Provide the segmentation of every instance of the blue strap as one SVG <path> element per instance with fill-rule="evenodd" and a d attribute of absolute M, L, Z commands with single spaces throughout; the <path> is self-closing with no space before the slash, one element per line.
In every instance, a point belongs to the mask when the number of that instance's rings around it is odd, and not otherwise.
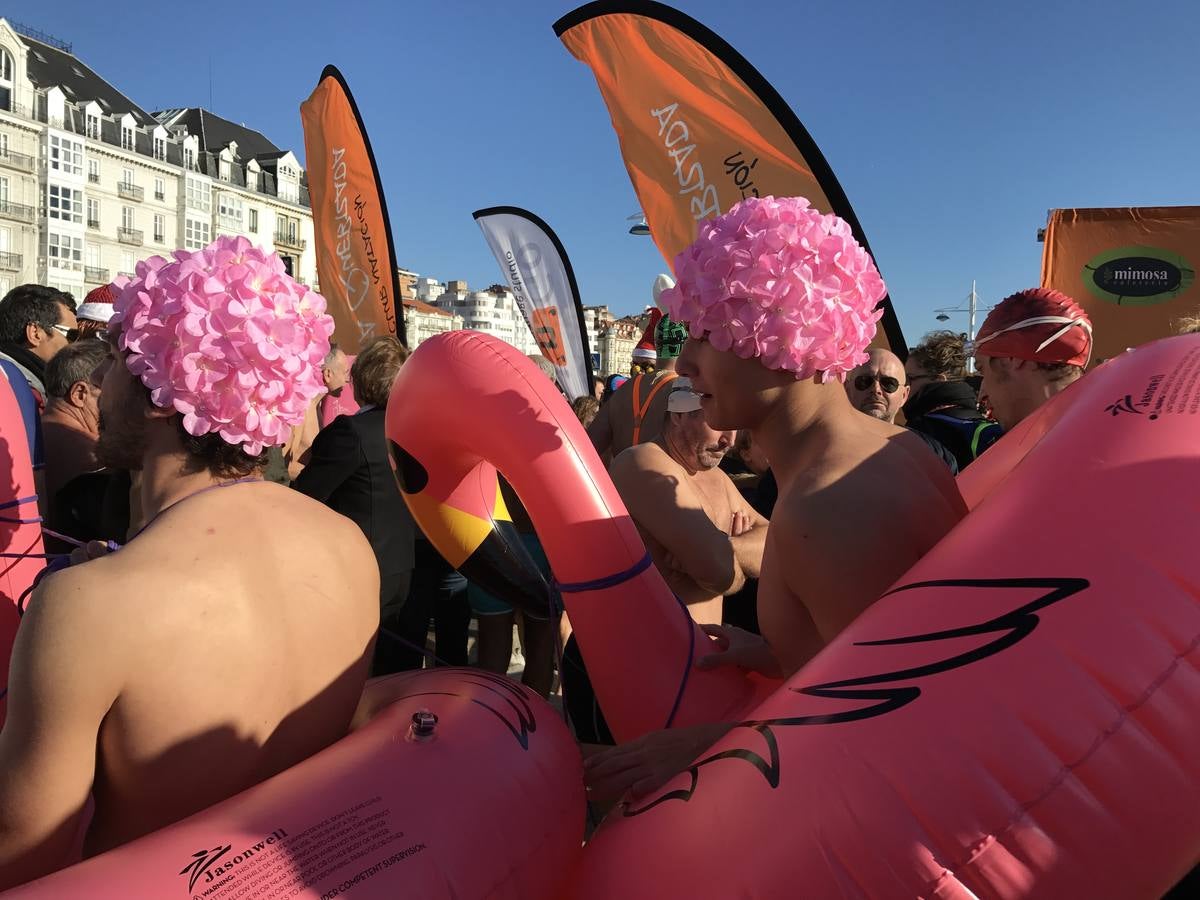
<path fill-rule="evenodd" d="M 580 593 L 605 589 L 619 585 L 636 577 L 650 567 L 653 561 L 648 550 L 643 557 L 629 569 L 612 575 L 589 581 L 572 583 L 562 583 L 555 580 L 555 585 L 561 593 Z"/>
<path fill-rule="evenodd" d="M 683 601 L 675 594 L 676 600 L 684 615 L 688 639 L 688 651 L 686 665 L 680 683 L 675 700 L 664 727 L 670 729 L 681 705 L 685 690 L 689 680 L 694 661 L 695 643 L 692 631 L 694 622 Z"/>
<path fill-rule="evenodd" d="M 0 503 L 0 509 L 5 509 L 20 506 L 31 502 L 35 502 L 39 499 L 36 494 L 31 496 L 17 499 L 3 503 Z"/>

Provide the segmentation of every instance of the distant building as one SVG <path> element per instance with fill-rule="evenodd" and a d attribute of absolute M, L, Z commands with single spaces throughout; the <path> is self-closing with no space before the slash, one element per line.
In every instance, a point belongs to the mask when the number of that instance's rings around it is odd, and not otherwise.
<path fill-rule="evenodd" d="M 447 282 L 446 290 L 437 300 L 436 307 L 460 316 L 462 320 L 462 327 L 487 333 L 512 345 L 525 354 L 540 353 L 539 349 L 512 293 L 505 286 L 493 285 L 484 291 L 470 292 L 465 281 L 454 280 Z"/>
<path fill-rule="evenodd" d="M 606 377 L 612 374 L 629 374 L 632 362 L 632 352 L 640 339 L 645 326 L 644 316 L 630 316 L 617 319 L 598 319 L 597 347 L 600 357 L 600 366 L 597 373 Z M 603 310 L 607 313 L 607 307 L 602 307 Z"/>
<path fill-rule="evenodd" d="M 405 330 L 409 349 L 415 349 L 423 341 L 437 334 L 460 329 L 464 326 L 462 317 L 452 312 L 442 309 L 419 300 L 405 298 L 403 302 Z"/>
<path fill-rule="evenodd" d="M 70 45 L 0 19 L 0 296 L 19 283 L 39 281 L 79 297 L 121 274 L 132 274 L 137 261 L 179 248 L 204 246 L 217 234 L 242 234 L 261 247 L 278 250 L 290 272 L 313 285 L 317 281 L 306 179 L 294 154 L 281 150 L 257 132 L 198 109 L 176 109 L 150 114 L 72 54 Z"/>

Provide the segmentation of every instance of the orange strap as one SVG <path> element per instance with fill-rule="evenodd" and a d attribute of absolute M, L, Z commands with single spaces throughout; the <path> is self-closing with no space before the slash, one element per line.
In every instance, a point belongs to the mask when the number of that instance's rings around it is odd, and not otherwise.
<path fill-rule="evenodd" d="M 640 433 L 644 417 L 657 393 L 666 385 L 679 376 L 675 372 L 666 373 L 663 378 L 656 383 L 643 404 L 639 404 L 639 388 L 644 375 L 640 374 L 635 377 L 632 390 L 633 418 L 632 446 L 637 446 L 640 442 Z"/>

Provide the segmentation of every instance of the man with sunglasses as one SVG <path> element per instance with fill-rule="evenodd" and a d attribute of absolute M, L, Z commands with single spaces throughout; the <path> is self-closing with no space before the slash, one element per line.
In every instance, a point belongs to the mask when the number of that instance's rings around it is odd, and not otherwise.
<path fill-rule="evenodd" d="M 72 333 L 78 327 L 75 314 L 76 304 L 71 295 L 43 285 L 27 284 L 14 288 L 0 302 L 0 359 L 16 367 L 34 392 L 38 403 L 39 411 L 44 408 L 46 395 L 45 380 L 46 366 L 55 355 L 69 344 Z"/>
<path fill-rule="evenodd" d="M 868 351 L 868 360 L 850 373 L 846 381 L 846 391 L 852 405 L 861 412 L 893 425 L 897 416 L 909 396 L 909 388 L 906 382 L 904 365 L 896 355 L 885 349 L 878 348 Z"/>

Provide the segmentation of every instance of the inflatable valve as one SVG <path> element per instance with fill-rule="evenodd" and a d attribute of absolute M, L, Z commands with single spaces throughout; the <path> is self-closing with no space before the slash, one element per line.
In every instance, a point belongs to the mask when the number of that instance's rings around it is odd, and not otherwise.
<path fill-rule="evenodd" d="M 435 731 L 438 720 L 438 716 L 427 710 L 420 710 L 413 714 L 406 739 L 410 742 L 422 743 L 434 740 L 436 736 Z"/>

